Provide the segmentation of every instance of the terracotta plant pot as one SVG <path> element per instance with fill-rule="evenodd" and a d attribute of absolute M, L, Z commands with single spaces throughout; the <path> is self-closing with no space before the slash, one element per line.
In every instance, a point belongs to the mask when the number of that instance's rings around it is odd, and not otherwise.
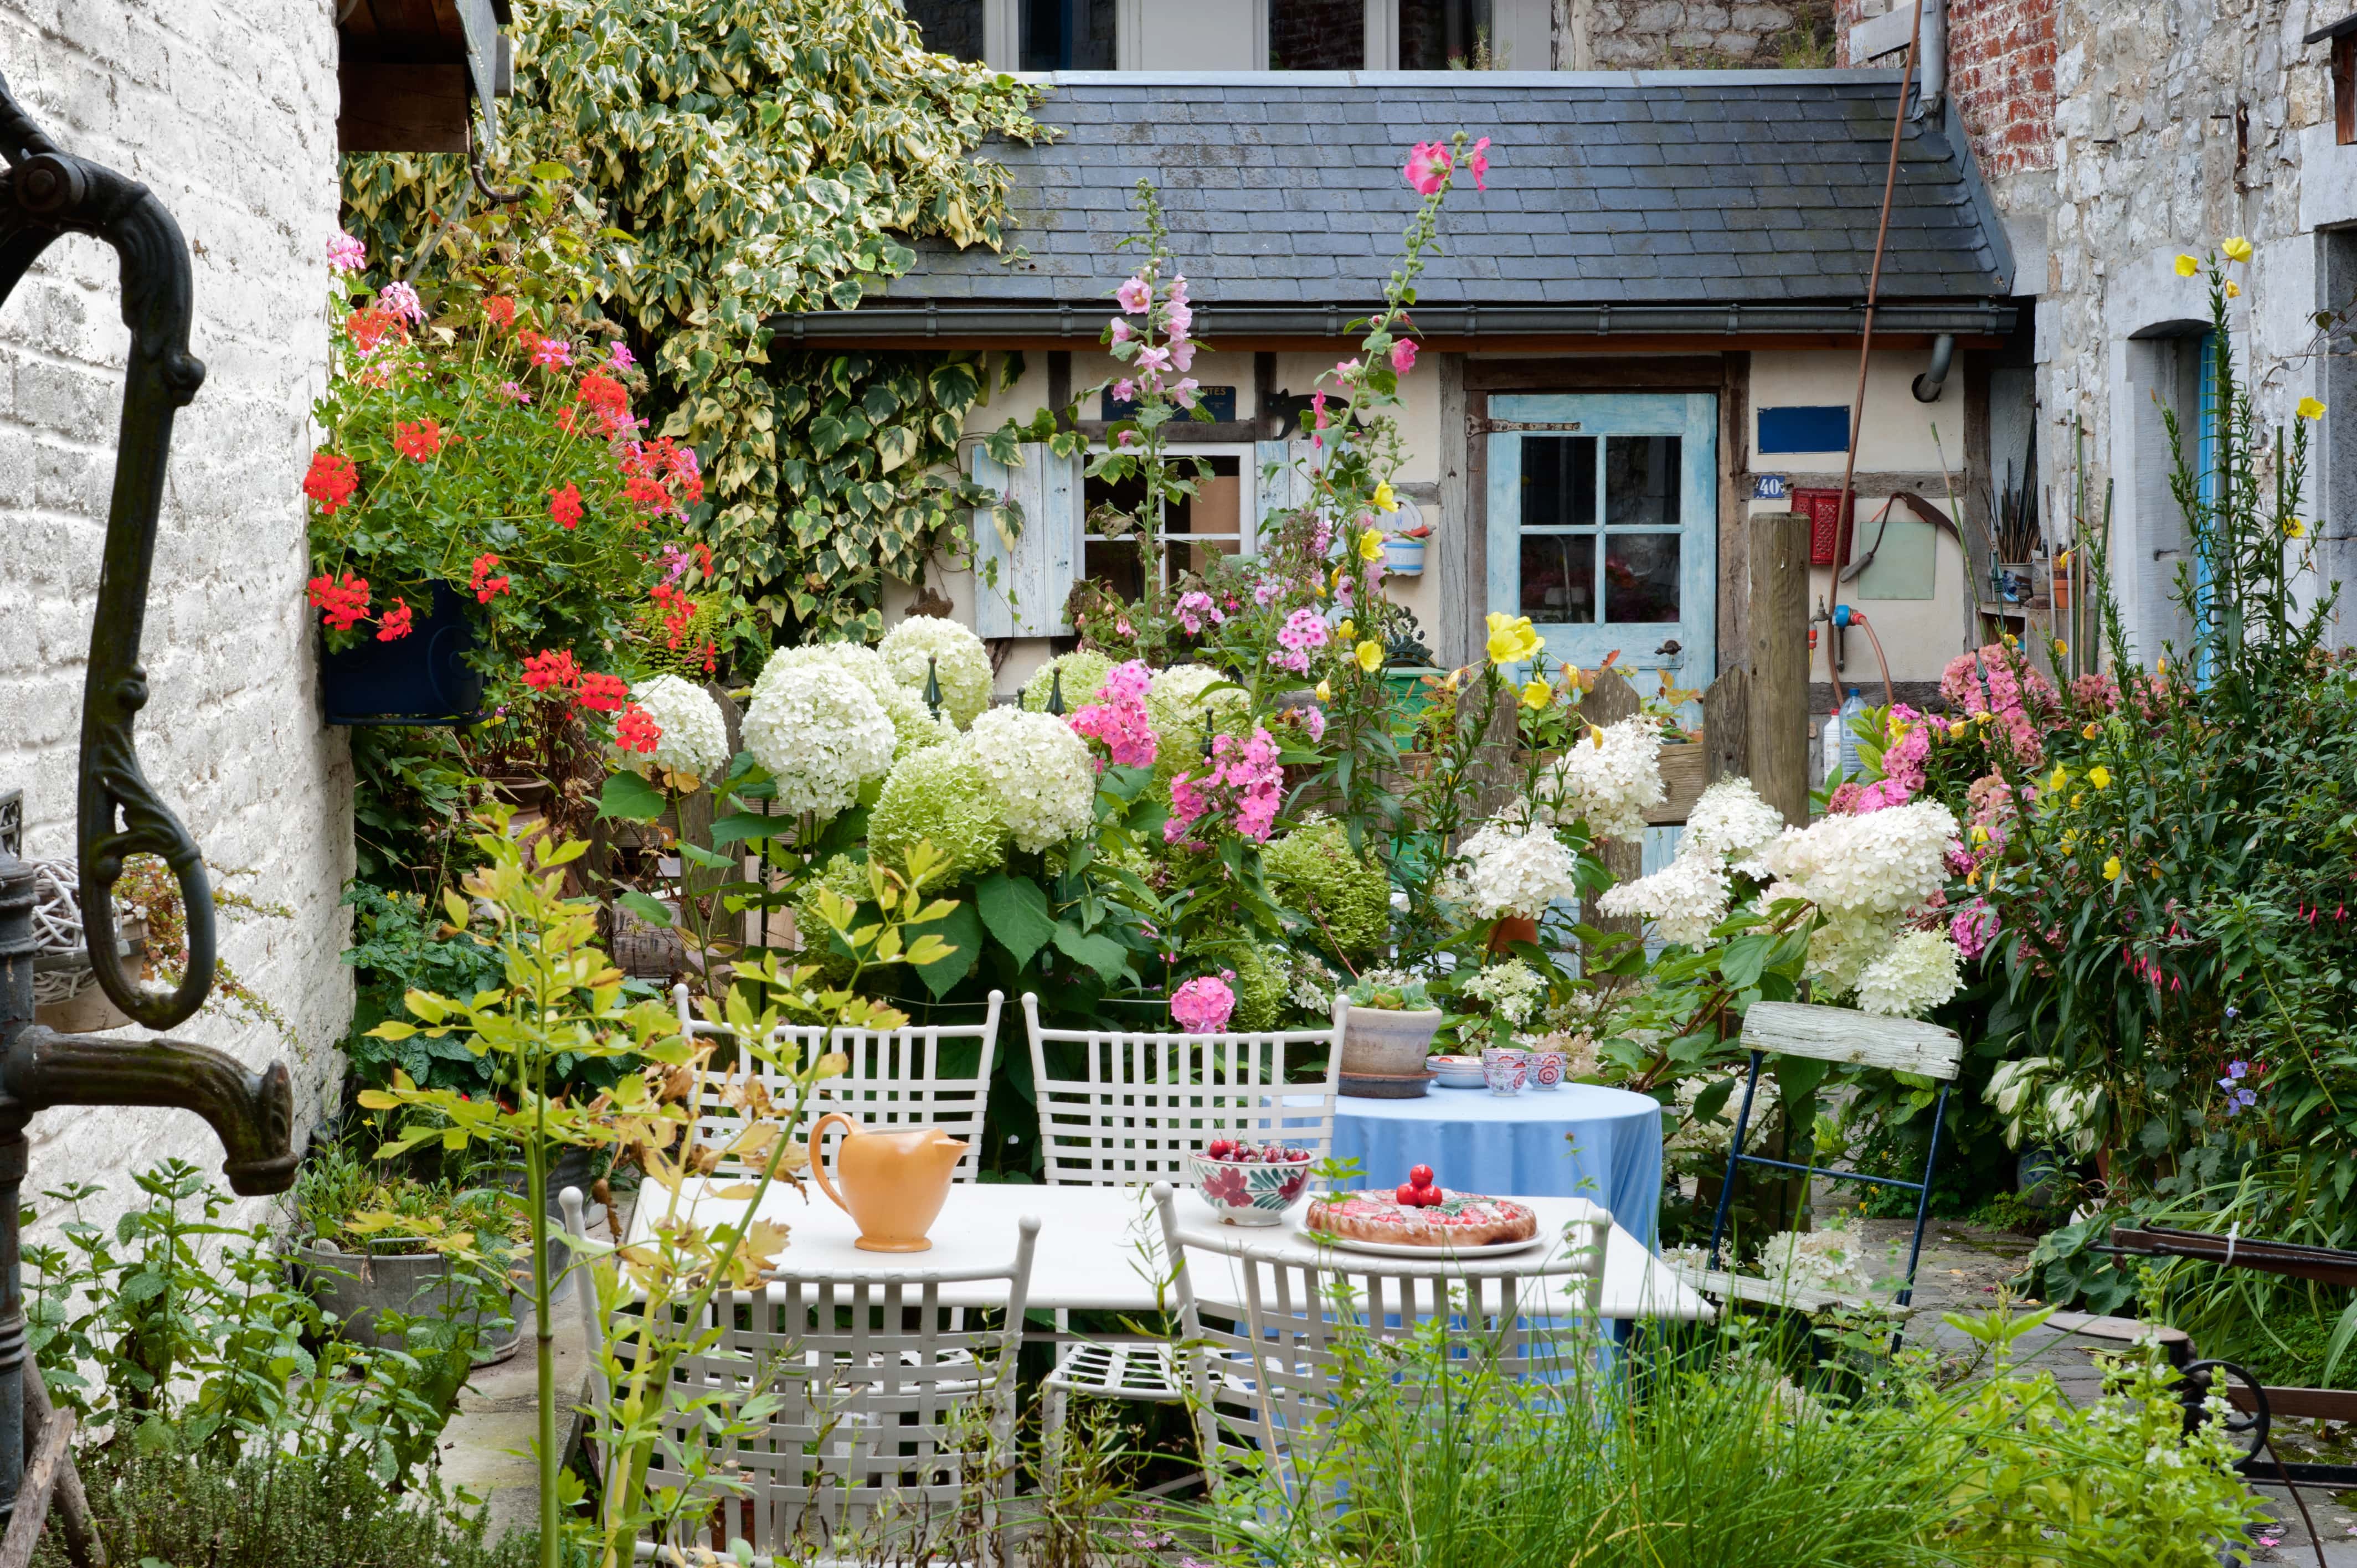
<path fill-rule="evenodd" d="M 1424 1072 L 1430 1044 L 1445 1015 L 1439 1009 L 1404 1011 L 1354 1005 L 1349 1009 L 1341 1050 L 1340 1073 L 1351 1076 L 1403 1077 Z"/>
<path fill-rule="evenodd" d="M 1538 923 L 1535 918 L 1521 917 L 1501 918 L 1494 923 L 1490 935 L 1489 949 L 1491 952 L 1503 952 L 1513 943 L 1519 941 L 1536 943 L 1538 934 Z"/>

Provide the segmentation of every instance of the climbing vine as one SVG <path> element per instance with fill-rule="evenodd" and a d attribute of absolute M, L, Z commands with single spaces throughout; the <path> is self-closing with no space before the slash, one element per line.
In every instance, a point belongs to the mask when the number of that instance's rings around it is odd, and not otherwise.
<path fill-rule="evenodd" d="M 989 363 L 979 353 L 773 353 L 768 322 L 780 312 L 850 307 L 913 263 L 918 238 L 1000 248 L 1007 171 L 974 153 L 990 134 L 1031 139 L 1036 91 L 1003 75 L 924 51 L 899 7 L 868 0 L 517 0 L 517 96 L 504 105 L 495 185 L 556 164 L 598 204 L 608 226 L 595 293 L 654 377 L 652 410 L 664 434 L 692 441 L 702 455 L 708 498 L 702 521 L 721 586 L 775 635 L 874 628 L 883 577 L 910 578 L 972 497 L 953 468 L 964 413 L 988 392 Z M 457 156 L 384 155 L 346 159 L 343 188 L 350 222 L 376 255 L 414 256 L 425 234 L 485 205 Z"/>

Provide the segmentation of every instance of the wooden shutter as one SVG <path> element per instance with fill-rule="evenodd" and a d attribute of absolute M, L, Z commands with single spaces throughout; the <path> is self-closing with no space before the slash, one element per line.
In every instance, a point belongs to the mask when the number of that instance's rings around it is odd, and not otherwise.
<path fill-rule="evenodd" d="M 1083 490 L 1081 456 L 1058 457 L 1041 442 L 1020 446 L 1020 465 L 1009 468 L 978 447 L 974 451 L 974 481 L 1010 498 L 1020 511 L 1019 529 L 1010 545 L 988 509 L 975 509 L 970 521 L 974 540 L 976 632 L 984 638 L 1043 637 L 1071 634 L 1073 628 L 1062 618 L 1076 574 Z"/>
<path fill-rule="evenodd" d="M 1256 521 L 1264 531 L 1273 514 L 1297 510 L 1308 502 L 1311 493 L 1310 474 L 1319 452 L 1305 440 L 1263 441 L 1254 443 L 1254 463 L 1257 469 L 1265 470 L 1272 463 L 1278 466 L 1274 479 L 1257 484 Z"/>

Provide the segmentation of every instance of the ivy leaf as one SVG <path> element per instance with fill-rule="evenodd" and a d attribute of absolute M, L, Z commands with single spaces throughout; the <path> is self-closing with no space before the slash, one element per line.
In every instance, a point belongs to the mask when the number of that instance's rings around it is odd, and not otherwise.
<path fill-rule="evenodd" d="M 1040 948 L 1056 936 L 1058 927 L 1044 892 L 1033 879 L 997 873 L 977 886 L 977 899 L 984 926 L 1015 958 L 1018 966 L 1028 966 Z"/>
<path fill-rule="evenodd" d="M 647 822 L 657 822 L 667 806 L 663 792 L 636 773 L 622 770 L 609 777 L 601 790 L 597 816 L 601 820 L 609 818 Z"/>
<path fill-rule="evenodd" d="M 904 465 L 916 456 L 920 444 L 918 433 L 911 427 L 888 424 L 877 431 L 875 446 L 881 472 L 889 473 Z"/>

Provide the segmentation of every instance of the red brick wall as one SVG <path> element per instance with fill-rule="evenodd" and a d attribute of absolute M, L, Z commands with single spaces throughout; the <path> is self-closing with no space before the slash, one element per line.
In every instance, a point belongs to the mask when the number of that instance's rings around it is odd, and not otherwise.
<path fill-rule="evenodd" d="M 2057 0 L 1948 0 L 1949 85 L 1984 175 L 1992 178 L 2053 167 Z M 1839 63 L 1848 66 L 1847 34 L 1860 17 L 1861 0 L 1837 0 Z M 1891 0 L 1891 6 L 1912 10 L 1912 0 Z"/>

